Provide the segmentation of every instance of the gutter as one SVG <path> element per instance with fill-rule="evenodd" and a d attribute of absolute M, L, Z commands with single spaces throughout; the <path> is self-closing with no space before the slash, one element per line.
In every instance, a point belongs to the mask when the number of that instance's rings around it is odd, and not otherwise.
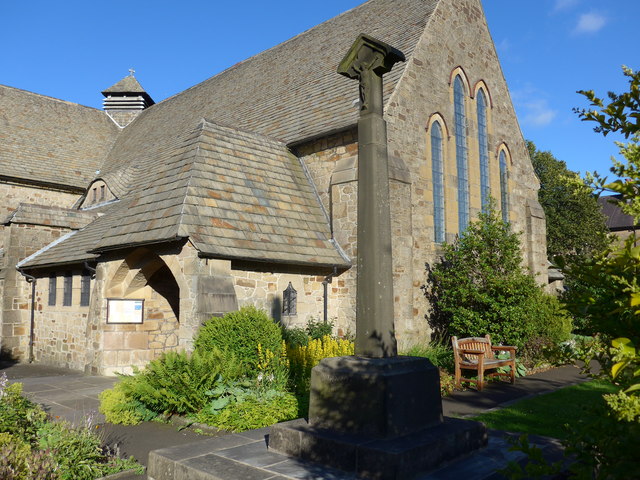
<path fill-rule="evenodd" d="M 24 276 L 27 282 L 31 284 L 32 288 L 31 297 L 30 327 L 29 340 L 29 357 L 28 359 L 29 363 L 33 363 L 34 359 L 34 348 L 35 326 L 35 309 L 36 289 L 36 285 L 37 281 L 35 277 L 26 273 L 20 268 L 16 267 L 17 271 Z"/>

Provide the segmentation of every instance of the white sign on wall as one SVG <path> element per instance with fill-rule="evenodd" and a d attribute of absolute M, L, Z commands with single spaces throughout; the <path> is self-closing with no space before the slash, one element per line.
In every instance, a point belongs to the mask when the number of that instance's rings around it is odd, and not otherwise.
<path fill-rule="evenodd" d="M 143 299 L 107 299 L 107 324 L 143 324 L 144 301 Z"/>

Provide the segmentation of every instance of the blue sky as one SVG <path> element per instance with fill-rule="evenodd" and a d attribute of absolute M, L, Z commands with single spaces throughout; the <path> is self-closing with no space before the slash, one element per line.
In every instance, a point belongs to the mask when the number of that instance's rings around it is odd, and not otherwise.
<path fill-rule="evenodd" d="M 156 0 L 95 0 L 25 1 L 9 0 L 0 3 L 0 43 L 3 47 L 0 57 L 0 83 L 101 109 L 102 90 L 117 82 L 133 67 L 140 83 L 157 102 L 202 81 L 232 65 L 359 4 L 360 0 L 295 1 L 291 0 L 258 1 Z M 609 90 L 620 92 L 628 87 L 620 69 L 623 64 L 640 70 L 637 48 L 637 20 L 640 16 L 640 0 L 483 0 L 484 9 L 525 138 L 533 140 L 540 150 L 549 150 L 572 169 L 581 172 L 597 170 L 606 173 L 617 150 L 611 137 L 604 138 L 593 132 L 590 124 L 581 122 L 572 111 L 573 107 L 587 106 L 586 101 L 574 92 L 580 89 L 593 89 L 602 96 Z"/>

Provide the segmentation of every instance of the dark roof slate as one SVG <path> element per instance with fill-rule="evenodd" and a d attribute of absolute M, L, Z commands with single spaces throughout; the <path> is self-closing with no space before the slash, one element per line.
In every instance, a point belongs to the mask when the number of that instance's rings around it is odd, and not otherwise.
<path fill-rule="evenodd" d="M 218 124 L 253 132 L 290 144 L 356 125 L 359 110 L 352 104 L 358 97 L 358 83 L 336 73 L 337 66 L 359 34 L 364 32 L 402 50 L 409 59 L 439 0 L 371 0 L 287 41 L 238 64 L 215 76 L 142 112 L 135 122 L 128 126 L 114 147 L 103 169 L 116 195 L 121 196 L 131 189 L 139 188 L 137 170 L 147 171 L 178 137 L 191 130 L 202 117 Z M 385 77 L 384 94 L 387 101 L 404 71 L 406 63 L 400 62 Z"/>
<path fill-rule="evenodd" d="M 95 253 L 89 253 L 99 240 L 104 231 L 109 229 L 114 223 L 117 217 L 111 214 L 122 208 L 127 208 L 121 201 L 95 209 L 91 212 L 98 215 L 94 221 L 82 229 L 72 232 L 28 257 L 17 265 L 21 268 L 28 268 L 43 267 L 55 265 L 80 263 L 96 259 L 99 255 Z"/>
<path fill-rule="evenodd" d="M 105 210 L 105 214 L 86 228 L 25 262 L 24 267 L 33 267 L 95 258 L 99 253 L 112 249 L 188 238 L 204 256 L 301 265 L 334 266 L 348 267 L 350 262 L 332 240 L 328 220 L 299 160 L 282 143 L 260 136 L 202 121 L 187 141 L 173 152 L 149 178 L 149 187 L 139 191 Z"/>
<path fill-rule="evenodd" d="M 610 231 L 629 230 L 638 226 L 634 221 L 633 216 L 623 213 L 619 205 L 620 199 L 620 195 L 612 195 L 610 196 L 602 196 L 598 198 L 598 201 L 606 218 L 606 224 Z"/>
<path fill-rule="evenodd" d="M 106 96 L 111 93 L 147 93 L 137 80 L 136 78 L 131 75 L 125 77 L 110 87 L 106 89 L 101 93 Z"/>
<path fill-rule="evenodd" d="M 80 189 L 86 187 L 101 167 L 120 130 L 103 111 L 59 100 L 6 86 L 0 85 L 0 177 L 22 180 L 38 184 L 49 184 Z"/>
<path fill-rule="evenodd" d="M 145 110 L 119 136 L 102 168 L 100 176 L 120 201 L 108 214 L 26 263 L 30 266 L 87 258 L 80 250 L 96 255 L 101 252 L 130 246 L 188 238 L 203 255 L 228 258 L 293 264 L 350 266 L 350 262 L 333 240 L 327 216 L 301 163 L 288 149 L 288 145 L 354 126 L 359 113 L 352 103 L 358 98 L 358 84 L 336 73 L 337 65 L 360 33 L 366 33 L 402 50 L 409 60 L 439 0 L 371 0 L 355 8 L 239 64 L 175 96 Z M 385 76 L 384 95 L 387 102 L 402 75 L 406 64 L 399 63 Z"/>
<path fill-rule="evenodd" d="M 11 224 L 9 223 L 41 225 L 79 229 L 85 227 L 97 217 L 97 212 L 91 211 L 80 211 L 76 209 L 67 209 L 63 208 L 22 203 L 18 208 L 8 215 L 5 219 L 0 221 L 0 224 Z"/>

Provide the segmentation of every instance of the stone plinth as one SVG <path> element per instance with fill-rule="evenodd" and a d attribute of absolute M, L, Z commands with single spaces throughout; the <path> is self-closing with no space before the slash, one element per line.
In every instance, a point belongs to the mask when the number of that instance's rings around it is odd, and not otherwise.
<path fill-rule="evenodd" d="M 368 436 L 343 434 L 330 430 L 320 429 L 296 420 L 272 426 L 269 438 L 269 449 L 281 453 L 341 470 L 361 478 L 380 480 L 408 480 L 436 468 L 443 463 L 483 447 L 487 444 L 486 426 L 479 422 L 450 418 L 446 417 L 442 423 L 411 434 L 393 438 L 372 438 Z"/>
<path fill-rule="evenodd" d="M 409 479 L 436 467 L 440 464 L 486 445 L 486 429 L 482 423 L 442 417 L 438 370 L 427 359 L 414 357 L 368 358 L 354 356 L 323 359 L 312 371 L 309 422 L 294 421 L 272 426 L 268 447 L 274 451 L 332 467 L 370 479 Z"/>
<path fill-rule="evenodd" d="M 411 433 L 441 423 L 442 417 L 438 369 L 425 358 L 411 357 L 371 358 L 352 356 L 323 359 L 312 371 L 309 423 L 316 428 L 328 429 L 347 434 L 366 435 L 378 438 L 394 437 Z"/>

